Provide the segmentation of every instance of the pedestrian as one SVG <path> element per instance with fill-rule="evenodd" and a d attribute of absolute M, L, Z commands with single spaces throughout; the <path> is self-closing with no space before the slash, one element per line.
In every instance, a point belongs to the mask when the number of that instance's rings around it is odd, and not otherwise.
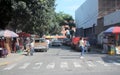
<path fill-rule="evenodd" d="M 33 56 L 34 48 L 34 43 L 33 39 L 31 39 L 30 48 L 30 55 Z"/>
<path fill-rule="evenodd" d="M 16 39 L 14 38 L 13 37 L 12 46 L 13 53 L 16 53 L 16 47 L 15 49 L 16 45 Z"/>
<path fill-rule="evenodd" d="M 84 39 L 85 45 L 85 50 L 87 53 L 90 52 L 90 42 L 89 44 L 88 38 L 86 38 Z"/>
<path fill-rule="evenodd" d="M 107 36 L 105 37 L 103 37 L 103 49 L 102 53 L 107 53 L 108 51 L 108 40 Z"/>
<path fill-rule="evenodd" d="M 49 49 L 50 41 L 49 39 L 46 40 L 47 44 L 47 48 Z"/>
<path fill-rule="evenodd" d="M 29 44 L 29 48 L 27 50 L 27 55 L 29 55 L 33 56 L 34 50 L 34 43 L 33 39 L 31 39 Z"/>
<path fill-rule="evenodd" d="M 24 39 L 23 43 L 24 47 L 24 50 L 26 50 L 27 40 L 25 36 Z"/>
<path fill-rule="evenodd" d="M 66 29 L 66 34 L 67 38 L 71 38 L 69 29 Z"/>
<path fill-rule="evenodd" d="M 15 52 L 20 50 L 19 42 L 19 38 L 16 38 L 15 46 L 16 48 Z"/>
<path fill-rule="evenodd" d="M 79 46 L 81 51 L 81 57 L 79 58 L 84 58 L 83 55 L 84 57 L 85 45 L 84 38 L 82 37 L 79 42 Z"/>

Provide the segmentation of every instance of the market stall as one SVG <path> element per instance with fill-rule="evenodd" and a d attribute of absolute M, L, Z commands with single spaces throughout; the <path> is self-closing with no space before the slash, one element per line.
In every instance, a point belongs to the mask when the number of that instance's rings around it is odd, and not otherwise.
<path fill-rule="evenodd" d="M 11 54 L 12 49 L 11 44 L 12 44 L 12 40 L 11 42 L 12 38 L 15 38 L 19 36 L 14 32 L 10 30 L 6 30 L 8 29 L 4 30 L 0 30 L 0 37 L 5 39 L 1 39 L 0 44 L 1 42 L 1 47 L 7 50 L 9 54 L 10 52 Z"/>
<path fill-rule="evenodd" d="M 119 51 L 120 53 L 120 37 L 119 39 L 120 33 L 120 26 L 113 26 L 115 27 L 111 27 L 104 31 L 104 32 L 106 35 L 107 37 L 108 35 L 108 45 L 109 49 L 108 47 L 109 51 L 108 53 L 112 55 L 116 54 L 120 54 Z"/>

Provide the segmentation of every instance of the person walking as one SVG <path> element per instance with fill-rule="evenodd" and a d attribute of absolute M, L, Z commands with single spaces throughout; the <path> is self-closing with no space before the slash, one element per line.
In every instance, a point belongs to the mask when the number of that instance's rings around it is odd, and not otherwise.
<path fill-rule="evenodd" d="M 34 50 L 34 43 L 33 39 L 30 40 L 29 49 L 27 51 L 27 55 L 31 54 L 29 55 L 33 56 Z"/>
<path fill-rule="evenodd" d="M 84 39 L 85 45 L 85 51 L 86 53 L 90 52 L 90 44 L 88 40 L 88 38 L 86 38 Z"/>
<path fill-rule="evenodd" d="M 16 47 L 15 50 L 16 48 L 15 52 L 19 52 L 20 48 L 19 43 L 19 38 L 16 38 L 15 47 Z"/>
<path fill-rule="evenodd" d="M 33 39 L 31 39 L 30 48 L 30 55 L 33 56 L 34 48 L 34 43 Z"/>
<path fill-rule="evenodd" d="M 49 49 L 50 42 L 51 41 L 47 39 L 46 41 L 47 43 L 47 48 Z"/>
<path fill-rule="evenodd" d="M 79 58 L 84 58 L 83 55 L 84 57 L 85 45 L 84 38 L 82 37 L 79 42 L 79 46 L 81 51 L 81 57 Z"/>
<path fill-rule="evenodd" d="M 107 53 L 108 51 L 108 40 L 107 36 L 103 38 L 103 49 L 102 53 Z"/>

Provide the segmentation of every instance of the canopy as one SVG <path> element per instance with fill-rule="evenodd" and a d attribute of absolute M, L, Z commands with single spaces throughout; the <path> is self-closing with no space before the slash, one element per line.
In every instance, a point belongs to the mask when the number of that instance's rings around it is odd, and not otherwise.
<path fill-rule="evenodd" d="M 117 41 L 119 40 L 120 28 L 120 26 L 113 26 L 115 27 L 111 27 L 104 31 L 105 34 L 112 33 L 110 34 L 115 34 L 116 44 L 117 45 L 118 45 Z"/>
<path fill-rule="evenodd" d="M 104 33 L 108 33 L 119 34 L 120 32 L 120 26 L 113 26 L 115 27 L 111 27 L 104 31 Z"/>
<path fill-rule="evenodd" d="M 8 30 L 1 30 L 0 33 L 0 37 L 18 37 L 18 36 L 15 32 Z"/>
<path fill-rule="evenodd" d="M 21 33 L 16 33 L 21 37 L 29 37 L 32 36 L 28 33 L 24 32 L 19 32 Z"/>

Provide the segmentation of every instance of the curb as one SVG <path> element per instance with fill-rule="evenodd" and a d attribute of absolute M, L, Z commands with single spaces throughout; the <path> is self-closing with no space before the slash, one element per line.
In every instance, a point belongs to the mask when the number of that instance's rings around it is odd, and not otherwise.
<path fill-rule="evenodd" d="M 93 51 L 101 53 L 102 50 L 101 49 L 93 48 L 92 47 Z"/>

